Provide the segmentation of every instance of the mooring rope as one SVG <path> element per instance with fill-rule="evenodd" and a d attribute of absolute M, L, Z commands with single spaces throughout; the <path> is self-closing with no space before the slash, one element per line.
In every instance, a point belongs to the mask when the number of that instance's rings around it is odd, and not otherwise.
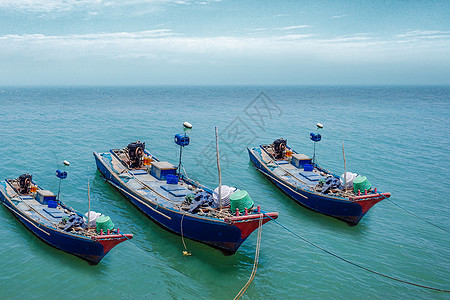
<path fill-rule="evenodd" d="M 177 269 L 167 263 L 163 261 L 159 258 L 157 258 L 151 255 L 145 250 L 143 249 L 133 241 L 129 240 L 129 243 L 133 244 L 137 249 L 153 260 L 158 264 L 164 265 L 165 266 L 180 274 L 201 284 L 204 284 L 198 280 L 198 279 L 188 275 Z M 149 266 L 153 268 L 156 266 L 145 263 L 138 263 L 141 265 Z"/>
<path fill-rule="evenodd" d="M 401 209 L 408 213 L 429 224 L 446 232 L 450 232 L 448 230 L 427 220 L 415 214 L 404 208 L 398 204 L 388 198 L 381 193 L 378 193 L 381 195 L 387 200 Z"/>
<path fill-rule="evenodd" d="M 382 196 L 387 200 L 401 209 L 408 213 L 429 224 L 444 231 L 449 233 L 450 231 L 425 219 L 404 208 L 387 197 L 385 196 L 381 193 L 378 193 Z M 316 164 L 321 168 L 319 165 L 318 161 Z"/>
<path fill-rule="evenodd" d="M 184 256 L 190 256 L 191 254 L 187 249 L 184 239 L 183 228 L 183 221 L 185 214 L 183 213 L 181 220 L 180 226 L 181 232 L 181 237 L 183 245 L 185 250 L 182 252 Z"/>
<path fill-rule="evenodd" d="M 253 280 L 256 274 L 259 259 L 260 245 L 262 233 L 262 226 L 263 214 L 260 215 L 259 224 L 257 237 L 257 241 L 255 255 L 253 267 L 249 280 L 247 282 L 235 297 L 234 300 L 238 300 L 245 292 Z"/>
<path fill-rule="evenodd" d="M 317 248 L 326 253 L 352 265 L 374 274 L 400 282 L 407 284 L 412 285 L 419 287 L 437 291 L 442 292 L 450 293 L 450 290 L 441 289 L 423 285 L 411 282 L 390 276 L 373 270 L 356 263 L 355 263 L 336 254 L 319 246 L 305 238 L 288 228 L 265 213 L 262 213 L 266 216 L 282 227 L 289 232 L 293 234 L 305 242 Z"/>

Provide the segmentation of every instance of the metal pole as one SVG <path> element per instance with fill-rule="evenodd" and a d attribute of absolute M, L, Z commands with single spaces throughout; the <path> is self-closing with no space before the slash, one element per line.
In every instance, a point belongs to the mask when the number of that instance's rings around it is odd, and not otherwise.
<path fill-rule="evenodd" d="M 218 171 L 219 181 L 218 196 L 219 202 L 219 206 L 220 210 L 222 209 L 221 192 L 222 179 L 221 178 L 221 171 L 220 166 L 219 153 L 218 134 L 218 129 L 216 125 L 215 128 L 216 146 L 216 152 Z"/>
<path fill-rule="evenodd" d="M 90 211 L 91 213 L 90 206 L 90 188 L 89 179 L 88 181 L 88 232 L 90 229 Z"/>
<path fill-rule="evenodd" d="M 181 171 L 182 155 L 182 150 L 183 146 L 180 145 L 180 155 L 179 159 L 178 172 L 179 177 L 181 175 Z M 184 138 L 186 139 L 186 131 L 184 134 Z"/>
<path fill-rule="evenodd" d="M 60 178 L 59 186 L 58 190 L 57 201 L 59 201 L 60 191 L 61 186 L 61 182 L 63 178 Z M 63 172 L 65 172 L 65 167 L 70 165 L 70 163 L 66 160 L 64 160 L 63 163 L 64 167 L 63 165 Z M 67 178 L 67 173 L 66 176 Z"/>
<path fill-rule="evenodd" d="M 344 192 L 346 189 L 346 164 L 345 153 L 344 146 L 344 142 L 343 140 L 342 146 L 343 152 L 344 168 Z"/>
<path fill-rule="evenodd" d="M 182 152 L 183 146 L 180 146 L 180 155 L 179 160 L 178 171 L 178 175 L 182 174 L 181 173 L 181 162 Z"/>
<path fill-rule="evenodd" d="M 313 165 L 315 165 L 315 153 L 316 143 L 317 142 L 313 141 L 314 145 L 314 149 L 313 160 Z"/>
<path fill-rule="evenodd" d="M 58 191 L 57 200 L 58 202 L 59 200 L 60 193 L 61 183 L 62 179 L 60 178 Z"/>

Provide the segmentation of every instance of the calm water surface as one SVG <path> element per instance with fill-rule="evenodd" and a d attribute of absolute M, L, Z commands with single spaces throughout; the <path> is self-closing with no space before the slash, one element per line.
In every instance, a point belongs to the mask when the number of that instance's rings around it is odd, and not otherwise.
<path fill-rule="evenodd" d="M 393 201 L 441 227 L 450 229 L 448 174 L 450 167 L 450 87 L 169 87 L 91 88 L 0 88 L 0 135 L 2 154 L 0 178 L 12 178 L 29 171 L 41 186 L 56 192 L 59 183 L 54 173 L 64 159 L 70 161 L 69 176 L 62 184 L 62 197 L 66 203 L 83 213 L 87 211 L 87 182 L 91 185 L 92 208 L 110 216 L 122 232 L 132 232 L 135 238 L 116 247 L 96 266 L 46 245 L 25 228 L 4 207 L 0 207 L 0 299 L 106 298 L 211 299 L 232 299 L 246 282 L 252 270 L 256 244 L 256 232 L 252 234 L 234 256 L 224 256 L 220 251 L 187 239 L 186 244 L 192 256 L 184 258 L 181 238 L 162 229 L 141 213 L 114 189 L 103 181 L 96 169 L 92 153 L 126 145 L 135 140 L 145 141 L 148 149 L 161 159 L 177 163 L 179 150 L 173 142 L 173 134 L 181 132 L 184 120 L 192 123 L 191 143 L 183 152 L 183 163 L 190 176 L 212 187 L 218 184 L 213 150 L 215 125 L 219 126 L 223 183 L 247 190 L 257 204 L 267 211 L 279 211 L 281 223 L 314 243 L 356 263 L 394 277 L 444 289 L 450 289 L 450 235 L 414 217 L 387 201 L 378 203 L 355 228 L 340 221 L 312 212 L 297 204 L 273 185 L 249 163 L 246 147 L 267 143 L 281 137 L 288 139 L 288 144 L 301 153 L 312 155 L 313 145 L 308 136 L 318 122 L 324 124 L 321 141 L 317 146 L 316 154 L 321 165 L 339 174 L 343 173 L 342 145 L 344 141 L 348 170 L 365 175 L 379 190 L 391 192 Z M 449 299 L 449 295 L 399 283 L 370 273 L 343 262 L 305 243 L 275 223 L 271 222 L 263 226 L 260 258 L 257 275 L 242 299 Z"/>

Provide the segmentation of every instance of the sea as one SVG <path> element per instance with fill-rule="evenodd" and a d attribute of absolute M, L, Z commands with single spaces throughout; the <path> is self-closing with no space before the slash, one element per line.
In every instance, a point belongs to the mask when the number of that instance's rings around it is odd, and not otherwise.
<path fill-rule="evenodd" d="M 264 210 L 280 212 L 278 222 L 268 222 L 263 226 L 256 275 L 240 299 L 450 299 L 450 294 L 394 280 L 389 277 L 429 287 L 450 290 L 450 276 L 450 86 L 204 86 L 89 87 L 4 87 L 0 88 L 0 178 L 15 178 L 27 171 L 40 186 L 57 194 L 59 181 L 54 172 L 63 168 L 62 161 L 69 160 L 68 177 L 61 182 L 61 197 L 65 203 L 84 214 L 88 209 L 88 182 L 90 187 L 91 209 L 109 216 L 122 233 L 134 233 L 134 238 L 117 246 L 97 265 L 91 265 L 83 260 L 47 245 L 28 230 L 4 207 L 0 205 L 0 299 L 233 299 L 249 280 L 253 270 L 257 245 L 257 232 L 252 233 L 234 255 L 224 255 L 221 251 L 191 240 L 184 240 L 191 256 L 183 256 L 184 247 L 181 237 L 164 230 L 127 201 L 117 190 L 103 180 L 96 168 L 93 153 L 121 147 L 138 140 L 146 143 L 146 149 L 159 158 L 178 165 L 180 149 L 174 142 L 174 135 L 183 132 L 183 121 L 193 124 L 189 145 L 182 151 L 182 164 L 190 177 L 212 188 L 219 186 L 215 144 L 215 129 L 217 125 L 222 180 L 224 184 L 248 191 L 254 202 Z M 341 221 L 306 209 L 291 199 L 267 179 L 250 163 L 246 148 L 284 138 L 297 152 L 312 156 L 315 144 L 308 138 L 311 132 L 320 133 L 323 139 L 315 145 L 315 157 L 321 166 L 340 175 L 346 170 L 364 175 L 378 191 L 390 192 L 392 196 L 374 206 L 357 226 L 352 227 Z M 316 123 L 324 124 L 318 131 Z"/>

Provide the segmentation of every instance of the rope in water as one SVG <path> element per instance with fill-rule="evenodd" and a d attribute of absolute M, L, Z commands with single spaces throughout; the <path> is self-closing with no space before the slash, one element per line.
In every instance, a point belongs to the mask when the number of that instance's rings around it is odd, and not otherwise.
<path fill-rule="evenodd" d="M 282 227 L 289 232 L 293 234 L 305 242 L 311 245 L 332 256 L 352 265 L 374 274 L 400 282 L 411 285 L 436 291 L 449 293 L 450 290 L 441 289 L 423 285 L 411 282 L 390 276 L 373 270 L 356 263 L 355 263 L 336 254 L 319 246 L 305 238 L 288 228 L 265 213 L 262 213 L 266 216 Z"/>
<path fill-rule="evenodd" d="M 183 227 L 183 221 L 185 214 L 183 214 L 181 220 L 180 226 L 181 232 L 181 237 L 183 245 L 185 249 L 185 251 L 183 251 L 183 255 L 188 256 L 192 254 L 187 250 L 187 248 L 184 240 Z"/>
<path fill-rule="evenodd" d="M 256 274 L 259 258 L 260 246 L 262 231 L 262 226 L 263 214 L 261 214 L 259 221 L 259 225 L 258 229 L 257 240 L 255 255 L 253 267 L 249 280 L 247 282 L 235 297 L 234 300 L 238 300 L 245 292 L 251 283 L 254 278 Z"/>
<path fill-rule="evenodd" d="M 379 194 L 381 195 L 387 200 L 401 209 L 405 211 L 413 216 L 414 216 L 429 224 L 446 232 L 450 232 L 448 230 L 433 223 L 415 214 L 404 208 L 398 204 L 388 198 L 381 193 Z"/>
<path fill-rule="evenodd" d="M 184 273 L 165 262 L 162 261 L 162 260 L 155 257 L 151 255 L 145 250 L 143 249 L 138 245 L 129 239 L 129 243 L 133 244 L 137 249 L 156 262 L 165 266 L 186 277 L 187 278 L 191 279 L 201 284 L 204 284 L 201 282 L 196 278 L 190 276 Z M 154 266 L 148 264 L 142 263 L 139 264 L 144 265 L 154 267 Z"/>
<path fill-rule="evenodd" d="M 398 207 L 399 208 L 421 220 L 429 224 L 446 232 L 450 232 L 448 230 L 425 219 L 417 215 L 401 206 L 390 199 L 382 194 L 383 193 L 378 193 L 382 196 L 387 200 Z M 318 161 L 316 164 L 320 167 Z"/>

